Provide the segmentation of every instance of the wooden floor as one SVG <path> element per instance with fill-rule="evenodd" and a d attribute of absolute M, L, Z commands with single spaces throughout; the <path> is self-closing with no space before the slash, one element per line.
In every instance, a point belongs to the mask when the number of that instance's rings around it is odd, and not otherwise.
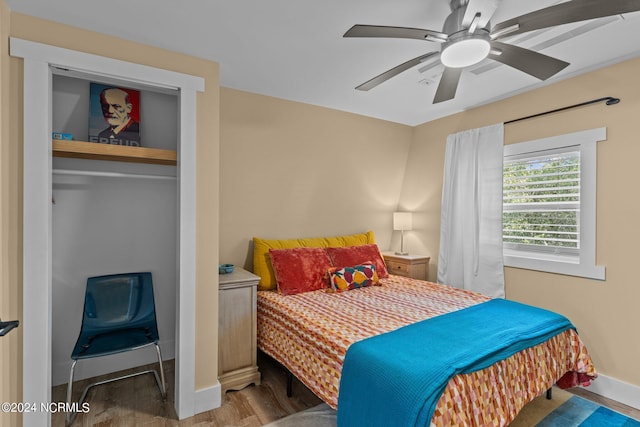
<path fill-rule="evenodd" d="M 234 427 L 257 427 L 323 402 L 294 378 L 292 398 L 286 397 L 286 375 L 283 369 L 268 357 L 259 353 L 258 360 L 262 378 L 262 384 L 258 386 L 251 386 L 239 391 L 229 391 L 222 398 L 222 406 L 215 409 L 178 422 L 173 406 L 173 388 L 174 368 L 173 361 L 165 362 L 165 373 L 168 384 L 168 400 L 163 402 L 153 376 L 148 374 L 92 388 L 87 397 L 91 410 L 86 414 L 80 414 L 73 425 L 78 426 L 118 427 L 141 426 L 145 427 L 168 426 L 202 427 L 207 426 Z M 640 410 L 601 397 L 584 389 L 572 389 L 575 394 L 640 420 Z M 66 384 L 52 388 L 52 402 L 64 402 L 66 397 Z M 82 390 L 90 381 L 84 380 L 74 383 L 74 399 L 79 399 Z M 64 426 L 64 414 L 52 414 L 52 426 Z M 136 370 L 141 371 L 150 368 L 146 366 Z M 102 380 L 104 376 L 93 380 Z"/>
<path fill-rule="evenodd" d="M 297 380 L 293 381 L 293 398 L 286 397 L 286 372 L 271 359 L 259 352 L 258 359 L 259 366 L 262 376 L 262 384 L 258 386 L 250 386 L 238 391 L 228 391 L 222 398 L 222 406 L 218 408 L 178 422 L 174 407 L 173 390 L 174 368 L 173 360 L 164 363 L 166 380 L 168 384 L 168 399 L 164 403 L 152 374 L 147 374 L 95 387 L 90 390 L 86 399 L 90 404 L 90 412 L 78 416 L 73 426 L 97 426 L 101 427 L 114 426 L 122 427 L 137 426 L 151 427 L 159 426 L 202 427 L 206 426 L 235 427 L 257 427 L 319 404 L 323 402 Z M 94 381 L 104 380 L 105 376 L 92 379 L 74 382 L 74 399 L 78 400 L 85 386 Z M 52 388 L 52 402 L 64 402 L 66 398 L 66 384 Z M 52 414 L 52 426 L 64 426 L 64 414 Z M 153 366 L 149 365 L 132 371 L 143 371 Z"/>

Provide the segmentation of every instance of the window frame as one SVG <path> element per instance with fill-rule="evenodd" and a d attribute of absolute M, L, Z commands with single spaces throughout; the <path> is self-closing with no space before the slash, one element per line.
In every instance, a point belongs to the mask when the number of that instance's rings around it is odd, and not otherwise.
<path fill-rule="evenodd" d="M 504 158 L 526 154 L 571 147 L 580 152 L 580 213 L 579 217 L 580 231 L 579 235 L 580 247 L 577 255 L 558 254 L 512 248 L 508 248 L 503 245 L 505 266 L 583 277 L 601 280 L 605 280 L 605 267 L 596 265 L 596 202 L 597 142 L 606 140 L 606 127 L 582 131 L 507 145 L 504 146 Z"/>

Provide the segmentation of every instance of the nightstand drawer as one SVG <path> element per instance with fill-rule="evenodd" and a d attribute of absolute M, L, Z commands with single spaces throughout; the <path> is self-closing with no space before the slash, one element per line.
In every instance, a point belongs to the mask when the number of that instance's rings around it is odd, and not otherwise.
<path fill-rule="evenodd" d="M 409 276 L 410 274 L 410 265 L 408 264 L 391 261 L 387 261 L 387 268 L 389 273 L 392 274 L 400 275 L 405 276 Z"/>
<path fill-rule="evenodd" d="M 392 252 L 383 252 L 382 254 L 389 273 L 392 274 L 416 279 L 423 280 L 428 280 L 429 271 L 428 273 L 430 257 L 419 255 L 398 255 Z"/>

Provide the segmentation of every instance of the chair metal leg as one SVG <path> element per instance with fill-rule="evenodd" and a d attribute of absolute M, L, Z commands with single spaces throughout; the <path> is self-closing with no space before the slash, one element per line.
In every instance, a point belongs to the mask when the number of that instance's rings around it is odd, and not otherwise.
<path fill-rule="evenodd" d="M 167 394 L 166 385 L 163 367 L 161 352 L 159 345 L 155 343 L 156 352 L 157 352 L 159 367 L 161 380 L 161 384 L 162 385 L 158 384 L 160 388 L 163 399 L 167 399 Z"/>
<path fill-rule="evenodd" d="M 155 345 L 157 354 L 160 374 L 159 377 L 157 371 L 152 369 L 134 373 L 118 377 L 108 379 L 90 384 L 84 390 L 77 405 L 82 405 L 90 389 L 96 386 L 106 384 L 112 382 L 130 378 L 141 375 L 150 373 L 154 375 L 157 384 L 161 392 L 162 397 L 165 401 L 167 397 L 167 390 L 164 372 L 160 347 L 157 343 L 153 343 Z M 71 367 L 70 372 L 69 381 L 67 389 L 67 408 L 71 408 L 72 391 L 72 387 L 75 367 L 78 360 L 74 360 Z M 65 417 L 65 426 L 70 426 L 74 421 L 77 415 L 77 412 L 68 412 Z"/>
<path fill-rule="evenodd" d="M 73 383 L 74 371 L 77 361 L 78 360 L 73 360 L 70 370 L 69 380 L 67 389 L 67 393 L 66 400 L 67 408 L 70 408 L 71 404 L 72 392 Z M 72 413 L 68 411 L 65 415 L 65 425 L 68 426 L 74 421 L 76 414 L 75 412 Z"/>

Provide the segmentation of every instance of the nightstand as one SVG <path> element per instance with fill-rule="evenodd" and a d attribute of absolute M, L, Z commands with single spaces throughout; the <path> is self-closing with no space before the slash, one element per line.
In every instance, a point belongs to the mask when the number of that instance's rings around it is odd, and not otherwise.
<path fill-rule="evenodd" d="M 393 252 L 382 252 L 383 257 L 389 273 L 392 274 L 423 280 L 428 280 L 429 266 L 430 257 L 419 255 L 397 255 Z"/>
<path fill-rule="evenodd" d="M 228 390 L 239 390 L 251 384 L 260 385 L 261 379 L 257 364 L 256 330 L 257 326 L 256 299 L 257 287 L 260 277 L 236 266 L 234 272 L 227 274 L 219 274 L 219 366 L 218 373 L 223 395 Z"/>

